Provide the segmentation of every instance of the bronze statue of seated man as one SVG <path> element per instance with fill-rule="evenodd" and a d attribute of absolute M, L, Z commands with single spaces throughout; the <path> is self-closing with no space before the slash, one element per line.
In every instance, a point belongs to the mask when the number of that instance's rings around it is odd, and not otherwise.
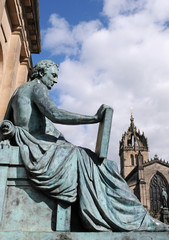
<path fill-rule="evenodd" d="M 97 154 L 88 149 L 76 146 L 66 141 L 64 137 L 55 127 L 53 123 L 67 124 L 71 125 L 82 124 L 91 124 L 100 122 L 103 117 L 105 109 L 111 108 L 105 105 L 101 106 L 95 115 L 89 116 L 72 113 L 58 108 L 50 98 L 48 92 L 57 81 L 58 73 L 58 66 L 53 62 L 49 60 L 44 60 L 37 63 L 33 69 L 30 81 L 22 85 L 16 90 L 11 99 L 6 114 L 5 119 L 9 120 L 13 123 L 14 127 L 10 133 L 13 137 L 19 149 L 21 157 L 27 171 L 28 176 L 35 188 L 39 189 L 52 198 L 70 203 L 76 202 L 78 196 L 80 208 L 80 215 L 84 225 L 88 231 L 169 231 L 169 226 L 162 223 L 152 218 L 133 193 L 118 172 L 115 162 L 105 159 L 102 163 Z M 4 128 L 4 136 L 8 137 L 8 130 Z"/>

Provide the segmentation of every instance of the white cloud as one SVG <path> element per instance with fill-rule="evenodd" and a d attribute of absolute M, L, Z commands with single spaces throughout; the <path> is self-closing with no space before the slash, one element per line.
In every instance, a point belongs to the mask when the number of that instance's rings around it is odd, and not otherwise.
<path fill-rule="evenodd" d="M 104 0 L 104 4 L 103 13 L 107 15 L 109 17 L 115 17 L 122 14 L 132 14 L 136 12 L 140 11 L 144 8 L 146 1 L 147 0 L 141 0 L 143 1 L 137 0 Z"/>
<path fill-rule="evenodd" d="M 60 17 L 56 14 L 52 14 L 49 19 L 49 22 L 52 26 L 45 30 L 43 30 L 43 47 L 51 51 L 53 55 L 62 54 L 64 54 L 68 56 L 78 54 L 79 50 L 79 45 L 81 45 L 86 38 L 96 31 L 101 27 L 101 23 L 97 20 L 96 21 L 84 22 L 72 27 L 69 24 L 65 19 Z"/>
<path fill-rule="evenodd" d="M 59 82 L 57 86 L 60 91 L 60 107 L 68 110 L 85 114 L 95 114 L 99 106 L 103 103 L 110 105 L 115 109 L 112 128 L 112 133 L 109 158 L 119 161 L 118 153 L 119 141 L 123 132 L 129 127 L 130 107 L 133 106 L 136 126 L 142 131 L 144 131 L 149 143 L 150 151 L 150 158 L 157 154 L 161 157 L 169 161 L 169 151 L 168 153 L 169 140 L 168 136 L 169 132 L 168 124 L 169 120 L 169 86 L 168 82 L 169 76 L 169 31 L 166 24 L 169 19 L 169 0 L 163 0 L 136 1 L 128 0 L 105 0 L 104 3 L 103 13 L 109 20 L 107 28 L 97 19 L 93 21 L 80 23 L 75 26 L 71 26 L 65 19 L 61 18 L 55 14 L 50 17 L 51 28 L 46 29 L 44 36 L 44 47 L 54 54 L 65 54 L 67 59 L 60 64 Z M 67 131 L 68 138 L 76 144 L 94 148 L 97 128 L 92 126 L 87 127 L 79 126 L 77 128 L 73 127 L 74 129 L 62 127 L 62 131 Z M 71 59 L 72 54 L 76 60 Z"/>
<path fill-rule="evenodd" d="M 162 24 L 166 21 L 168 21 L 169 9 L 169 4 L 168 0 L 118 0 L 104 0 L 103 14 L 104 14 L 110 18 L 115 18 L 124 15 L 128 17 L 128 16 L 132 15 L 139 16 L 139 15 L 148 17 L 149 20 L 156 23 L 160 23 Z M 144 17 L 143 20 L 144 22 Z"/>
<path fill-rule="evenodd" d="M 68 55 L 72 54 L 76 54 L 77 52 L 76 42 L 74 40 L 72 33 L 71 28 L 69 24 L 64 18 L 60 18 L 57 14 L 52 14 L 49 19 L 49 23 L 51 24 L 51 27 L 44 31 L 43 32 L 43 47 L 49 49 L 47 50 L 52 51 L 52 54 L 59 54 L 63 53 Z"/>

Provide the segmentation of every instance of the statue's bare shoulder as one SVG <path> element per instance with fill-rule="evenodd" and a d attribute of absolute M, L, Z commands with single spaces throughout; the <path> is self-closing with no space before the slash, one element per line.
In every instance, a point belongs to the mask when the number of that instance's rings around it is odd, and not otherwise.
<path fill-rule="evenodd" d="M 45 85 L 43 88 L 43 84 L 39 84 L 35 81 L 31 81 L 33 82 L 28 82 L 24 84 L 20 87 L 18 88 L 12 101 L 11 106 L 13 110 L 13 116 L 15 124 L 22 127 L 30 132 L 35 131 L 35 130 L 40 128 L 39 122 L 44 122 L 44 117 L 40 110 L 38 109 L 36 105 L 36 100 L 41 96 L 38 96 L 39 92 L 43 92 L 44 95 L 45 91 Z"/>

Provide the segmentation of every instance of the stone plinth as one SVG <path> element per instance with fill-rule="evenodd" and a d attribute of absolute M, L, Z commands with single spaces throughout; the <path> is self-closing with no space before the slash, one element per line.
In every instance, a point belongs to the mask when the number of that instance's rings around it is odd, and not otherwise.
<path fill-rule="evenodd" d="M 124 232 L 120 233 L 114 232 L 115 233 L 109 232 L 101 232 L 97 233 L 91 232 L 84 232 L 78 233 L 73 232 L 69 233 L 61 232 L 0 232 L 0 239 L 3 240 L 12 240 L 10 239 L 17 240 L 68 240 L 168 240 L 169 238 L 169 232 L 139 232 L 130 232 L 126 233 Z"/>

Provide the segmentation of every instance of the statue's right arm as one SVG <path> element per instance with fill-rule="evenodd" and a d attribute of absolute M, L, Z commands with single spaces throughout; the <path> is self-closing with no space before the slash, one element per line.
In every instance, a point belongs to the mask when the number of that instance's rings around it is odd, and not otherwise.
<path fill-rule="evenodd" d="M 33 94 L 32 99 L 39 109 L 42 114 L 44 115 L 53 122 L 56 123 L 72 125 L 81 124 L 85 124 L 96 123 L 100 121 L 101 121 L 101 117 L 97 114 L 93 116 L 82 115 L 74 113 L 73 113 L 57 108 L 55 104 L 50 98 L 48 93 L 48 89 L 44 85 L 40 83 L 40 84 L 35 85 L 33 89 Z"/>

